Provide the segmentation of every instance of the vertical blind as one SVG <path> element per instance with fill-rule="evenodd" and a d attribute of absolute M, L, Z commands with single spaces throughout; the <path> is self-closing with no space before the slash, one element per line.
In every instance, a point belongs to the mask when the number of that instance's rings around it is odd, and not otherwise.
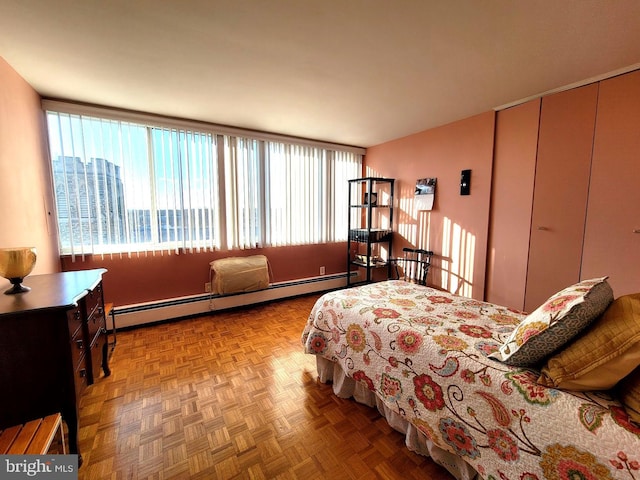
<path fill-rule="evenodd" d="M 214 130 L 174 127 L 166 123 L 138 122 L 47 109 L 47 119 L 61 254 L 77 255 L 94 254 L 173 253 L 331 242 L 346 240 L 347 180 L 360 176 L 362 161 L 360 153 L 247 136 L 218 133 Z"/>
<path fill-rule="evenodd" d="M 223 140 L 225 145 L 224 156 L 224 181 L 226 189 L 226 214 L 227 218 L 226 241 L 226 248 L 254 248 L 263 246 L 260 229 L 260 206 L 264 199 L 263 190 L 260 178 L 260 164 L 261 158 L 259 141 L 238 137 L 227 137 Z"/>
<path fill-rule="evenodd" d="M 152 216 L 157 223 L 156 229 L 159 233 L 160 239 L 153 239 L 154 243 L 170 245 L 177 253 L 181 247 L 192 252 L 219 248 L 220 244 L 213 234 L 218 221 L 216 204 L 217 192 L 217 170 L 215 160 L 215 136 L 206 133 L 164 128 L 150 128 L 152 143 L 150 165 L 153 170 L 151 181 L 153 186 L 152 195 L 153 200 L 151 210 L 157 209 Z"/>

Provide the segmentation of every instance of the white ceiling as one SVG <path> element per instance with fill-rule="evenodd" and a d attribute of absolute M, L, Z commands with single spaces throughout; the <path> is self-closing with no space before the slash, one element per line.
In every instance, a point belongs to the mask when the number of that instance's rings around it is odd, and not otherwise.
<path fill-rule="evenodd" d="M 0 55 L 43 96 L 66 99 L 365 147 L 377 144 L 486 111 L 496 107 L 614 71 L 640 67 L 640 0 L 111 0 L 0 0 Z"/>

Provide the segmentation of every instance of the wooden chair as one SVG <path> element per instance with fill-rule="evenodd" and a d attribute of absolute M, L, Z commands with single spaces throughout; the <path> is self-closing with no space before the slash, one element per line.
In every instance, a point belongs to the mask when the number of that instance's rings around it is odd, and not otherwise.
<path fill-rule="evenodd" d="M 395 266 L 397 280 L 401 278 L 406 281 L 423 285 L 427 285 L 427 276 L 430 265 L 433 252 L 422 249 L 416 249 L 405 247 L 403 250 L 403 257 L 391 260 Z M 402 268 L 402 274 L 401 276 L 400 267 Z"/>

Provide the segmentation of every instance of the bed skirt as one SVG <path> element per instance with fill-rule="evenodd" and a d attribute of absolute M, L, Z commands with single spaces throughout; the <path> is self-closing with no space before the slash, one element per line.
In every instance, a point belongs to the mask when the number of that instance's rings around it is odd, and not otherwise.
<path fill-rule="evenodd" d="M 372 392 L 361 382 L 357 382 L 347 376 L 338 364 L 316 355 L 316 361 L 319 380 L 323 383 L 332 382 L 334 394 L 341 398 L 354 398 L 357 402 L 371 407 L 375 407 L 393 429 L 405 435 L 405 444 L 409 450 L 421 455 L 429 457 L 436 463 L 443 467 L 459 480 L 472 480 L 478 478 L 476 471 L 461 458 L 438 447 L 412 424 L 408 422 L 400 415 L 390 409 Z"/>

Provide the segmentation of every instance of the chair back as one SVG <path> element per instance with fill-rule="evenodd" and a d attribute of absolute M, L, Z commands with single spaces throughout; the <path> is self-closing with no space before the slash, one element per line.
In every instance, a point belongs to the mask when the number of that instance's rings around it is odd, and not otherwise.
<path fill-rule="evenodd" d="M 405 247 L 403 250 L 403 257 L 394 260 L 397 278 L 401 278 L 406 281 L 423 285 L 427 285 L 427 276 L 433 252 L 422 249 L 416 249 Z M 402 276 L 399 269 L 401 265 L 402 269 Z"/>

